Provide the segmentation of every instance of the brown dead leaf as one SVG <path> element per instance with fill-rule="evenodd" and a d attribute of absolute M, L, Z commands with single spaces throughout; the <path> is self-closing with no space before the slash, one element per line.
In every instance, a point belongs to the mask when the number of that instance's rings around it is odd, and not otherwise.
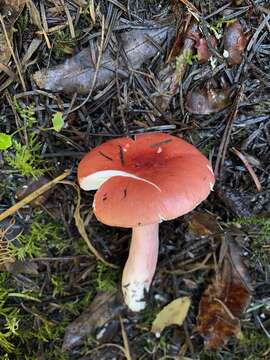
<path fill-rule="evenodd" d="M 157 337 L 159 337 L 164 328 L 171 325 L 176 325 L 181 326 L 186 318 L 190 305 L 190 301 L 189 297 L 182 297 L 174 300 L 163 308 L 157 315 L 152 325 L 151 332 L 155 333 Z"/>
<path fill-rule="evenodd" d="M 233 2 L 235 5 L 239 6 L 245 1 L 243 0 L 233 0 Z"/>
<path fill-rule="evenodd" d="M 96 59 L 99 56 L 98 43 L 94 43 L 92 52 L 89 48 L 83 50 L 74 56 L 68 59 L 64 63 L 50 69 L 44 69 L 35 73 L 33 77 L 38 86 L 47 90 L 67 93 L 73 95 L 75 91 L 79 94 L 88 94 L 95 77 L 96 79 L 95 88 L 100 88 L 106 86 L 109 82 L 115 78 L 115 72 L 117 71 L 119 77 L 127 78 L 129 74 L 125 65 L 126 61 L 117 60 L 110 51 L 109 47 L 104 51 L 98 73 L 96 77 L 96 67 L 93 61 L 93 50 L 96 54 Z M 139 69 L 146 60 L 153 57 L 158 51 L 155 45 L 146 38 L 152 38 L 156 44 L 161 45 L 167 37 L 171 37 L 174 29 L 173 25 L 155 27 L 157 23 L 150 23 L 153 25 L 143 29 L 134 29 L 130 31 L 122 33 L 119 37 L 119 46 L 122 47 L 127 57 L 129 67 L 135 69 Z"/>
<path fill-rule="evenodd" d="M 196 45 L 196 46 L 198 58 L 200 62 L 200 63 L 204 63 L 208 61 L 211 58 L 212 54 L 210 50 L 209 49 L 206 39 L 202 38 L 201 37 Z M 217 46 L 216 38 L 213 36 L 211 36 L 210 40 L 213 48 L 216 48 Z"/>
<path fill-rule="evenodd" d="M 116 317 L 118 317 L 124 308 L 120 293 L 113 293 L 108 291 L 100 293 L 95 297 L 93 301 L 85 311 L 74 321 L 67 327 L 65 333 L 62 348 L 64 351 L 69 350 L 79 345 L 88 337 L 92 334 L 99 328 L 104 326 L 108 322 Z"/>
<path fill-rule="evenodd" d="M 227 58 L 229 65 L 236 65 L 241 63 L 243 57 L 244 51 L 248 41 L 249 37 L 241 24 L 237 19 L 236 21 L 232 23 L 227 25 L 224 32 L 224 50 L 228 52 L 224 54 L 227 55 Z"/>
<path fill-rule="evenodd" d="M 6 31 L 11 44 L 13 43 L 13 28 L 14 24 L 17 20 L 21 13 L 25 5 L 26 0 L 0 0 L 0 13 L 3 17 Z M 2 27 L 0 25 L 0 63 L 7 65 L 11 57 L 11 51 L 8 45 L 5 34 Z"/>
<path fill-rule="evenodd" d="M 199 307 L 199 312 L 197 320 L 197 329 L 199 333 L 204 339 L 206 347 L 210 349 L 218 349 L 225 345 L 231 336 L 240 336 L 241 332 L 240 322 L 239 318 L 247 307 L 251 298 L 251 291 L 249 275 L 243 263 L 239 253 L 239 248 L 230 240 L 224 254 L 224 248 L 221 250 L 222 260 L 213 283 L 205 290 L 201 299 Z"/>
<path fill-rule="evenodd" d="M 204 86 L 203 88 L 195 87 L 187 94 L 186 105 L 187 110 L 191 113 L 196 114 L 205 115 L 215 113 L 220 111 L 227 107 L 231 103 L 230 94 L 230 89 L 216 89 L 211 86 Z"/>
<path fill-rule="evenodd" d="M 215 216 L 208 213 L 195 211 L 191 211 L 193 212 L 189 214 L 185 217 L 186 221 L 187 219 L 189 232 L 193 233 L 195 236 L 200 237 L 215 234 L 220 232 L 221 228 Z"/>

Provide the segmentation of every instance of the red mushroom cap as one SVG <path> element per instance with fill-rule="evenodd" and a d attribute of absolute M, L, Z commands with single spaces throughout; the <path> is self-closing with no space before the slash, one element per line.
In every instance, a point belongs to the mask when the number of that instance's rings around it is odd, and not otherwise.
<path fill-rule="evenodd" d="M 176 218 L 189 212 L 205 199 L 213 187 L 215 181 L 212 169 L 206 157 L 199 152 L 194 146 L 177 137 L 161 133 L 136 135 L 135 141 L 128 137 L 111 140 L 106 142 L 90 151 L 81 161 L 78 168 L 78 181 L 84 190 L 98 190 L 95 195 L 93 207 L 96 217 L 102 222 L 108 225 L 124 227 L 132 227 L 154 223 Z"/>

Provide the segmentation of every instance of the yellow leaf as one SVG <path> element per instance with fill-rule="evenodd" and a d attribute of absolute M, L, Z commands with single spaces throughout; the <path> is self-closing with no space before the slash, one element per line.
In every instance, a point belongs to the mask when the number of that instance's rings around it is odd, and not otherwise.
<path fill-rule="evenodd" d="M 152 325 L 151 332 L 155 333 L 157 337 L 159 337 L 164 328 L 168 326 L 173 324 L 181 326 L 186 318 L 190 305 L 190 301 L 189 297 L 183 297 L 174 300 L 163 308 L 158 314 Z"/>

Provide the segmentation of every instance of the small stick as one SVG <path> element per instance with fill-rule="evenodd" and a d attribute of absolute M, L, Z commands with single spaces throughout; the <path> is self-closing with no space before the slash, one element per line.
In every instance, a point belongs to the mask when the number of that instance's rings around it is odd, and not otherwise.
<path fill-rule="evenodd" d="M 23 207 L 28 204 L 41 195 L 50 189 L 58 183 L 64 179 L 70 174 L 70 170 L 66 170 L 66 171 L 51 181 L 42 186 L 27 196 L 11 207 L 5 211 L 0 214 L 0 221 L 2 221 L 8 217 L 12 215 Z"/>
<path fill-rule="evenodd" d="M 105 20 L 104 16 L 102 16 L 102 20 L 101 37 L 100 44 L 98 47 L 99 52 L 97 61 L 96 68 L 93 80 L 92 85 L 88 94 L 84 101 L 80 104 L 72 109 L 69 110 L 70 113 L 78 110 L 88 102 L 92 95 L 97 79 L 98 74 L 100 69 L 104 48 L 105 32 Z"/>
<path fill-rule="evenodd" d="M 72 20 L 71 13 L 70 15 L 69 9 L 65 3 L 64 0 L 61 0 L 61 2 L 63 6 L 66 13 L 68 23 L 70 31 L 70 32 L 72 39 L 75 39 L 76 37 L 74 27 Z"/>
<path fill-rule="evenodd" d="M 197 9 L 190 1 L 186 0 L 180 0 L 180 2 L 181 2 L 186 6 L 188 10 L 194 17 L 198 22 L 200 17 L 200 13 Z"/>
<path fill-rule="evenodd" d="M 238 113 L 238 111 L 240 103 L 244 89 L 244 85 L 240 85 L 238 92 L 236 96 L 234 104 L 234 108 L 232 112 L 229 117 L 223 136 L 218 150 L 217 159 L 215 165 L 215 166 L 214 172 L 217 178 L 221 173 L 222 169 L 229 144 L 230 140 L 230 136 L 232 131 L 233 124 Z"/>
<path fill-rule="evenodd" d="M 127 336 L 123 322 L 123 320 L 120 315 L 119 318 L 121 327 L 121 331 L 124 345 L 125 353 L 124 351 L 127 360 L 132 360 L 132 358 L 130 350 L 128 338 Z"/>
<path fill-rule="evenodd" d="M 240 159 L 246 167 L 246 168 L 250 174 L 255 184 L 258 191 L 259 193 L 262 189 L 262 187 L 258 178 L 256 174 L 253 169 L 249 163 L 247 159 L 240 151 L 233 147 L 232 150 Z"/>
<path fill-rule="evenodd" d="M 0 13 L 0 20 L 2 27 L 6 40 L 10 53 L 11 53 L 16 65 L 18 72 L 22 85 L 24 91 L 26 91 L 26 87 L 21 71 L 21 67 L 18 60 L 17 59 L 10 41 L 9 38 L 5 25 L 2 15 Z"/>

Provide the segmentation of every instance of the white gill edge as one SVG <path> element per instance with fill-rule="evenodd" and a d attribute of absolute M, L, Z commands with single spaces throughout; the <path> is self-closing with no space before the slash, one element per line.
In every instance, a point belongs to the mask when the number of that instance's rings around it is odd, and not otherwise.
<path fill-rule="evenodd" d="M 215 176 L 212 168 L 208 163 L 207 166 L 207 167 L 209 171 L 210 171 L 213 176 Z M 209 186 L 210 184 L 210 190 L 213 191 L 214 187 L 214 183 L 212 183 L 211 180 Z"/>
<path fill-rule="evenodd" d="M 208 164 L 207 163 L 207 167 L 213 176 L 214 176 L 214 173 L 212 167 Z"/>
<path fill-rule="evenodd" d="M 139 177 L 127 172 L 118 170 L 105 170 L 103 171 L 99 171 L 88 176 L 84 177 L 79 180 L 80 186 L 82 189 L 88 191 L 93 190 L 97 190 L 101 186 L 108 180 L 113 177 L 118 176 L 128 177 L 141 181 L 145 182 L 151 185 L 161 192 L 161 190 L 159 186 L 158 186 L 154 183 L 143 178 Z"/>

